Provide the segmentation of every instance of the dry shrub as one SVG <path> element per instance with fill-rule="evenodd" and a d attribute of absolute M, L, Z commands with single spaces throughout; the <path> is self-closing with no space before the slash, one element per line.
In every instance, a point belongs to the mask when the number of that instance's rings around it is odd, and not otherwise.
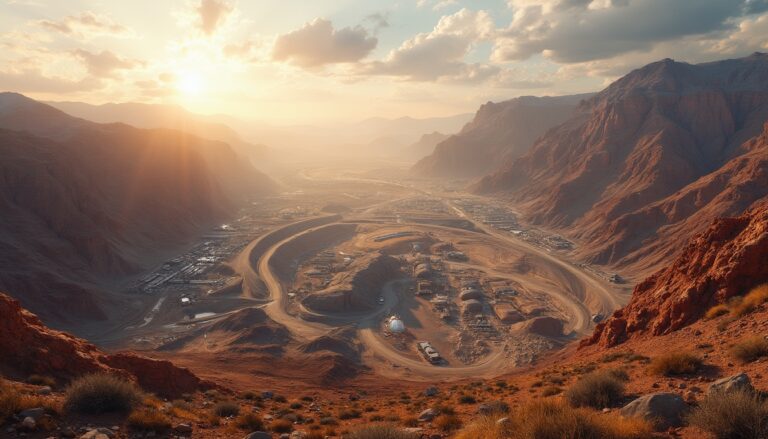
<path fill-rule="evenodd" d="M 351 432 L 346 437 L 350 439 L 418 439 L 420 434 L 406 432 L 395 427 L 386 425 L 374 425 L 361 428 Z"/>
<path fill-rule="evenodd" d="M 444 432 L 448 432 L 453 431 L 459 429 L 462 425 L 460 418 L 456 415 L 442 414 L 435 419 L 433 423 L 435 427 Z"/>
<path fill-rule="evenodd" d="M 740 317 L 752 312 L 759 306 L 768 301 L 768 284 L 764 284 L 754 288 L 738 302 L 734 303 L 731 311 L 734 316 Z"/>
<path fill-rule="evenodd" d="M 650 437 L 652 433 L 651 424 L 639 419 L 626 419 L 612 413 L 604 414 L 585 408 L 572 408 L 563 401 L 554 399 L 534 400 L 513 412 L 507 423 L 498 424 L 495 417 L 482 417 L 457 434 L 456 439 L 557 439 L 568 438 L 591 439 L 638 439 Z"/>
<path fill-rule="evenodd" d="M 730 313 L 730 309 L 727 305 L 723 304 L 719 304 L 714 306 L 708 310 L 705 314 L 705 319 L 713 319 Z"/>
<path fill-rule="evenodd" d="M 730 350 L 731 355 L 737 360 L 743 363 L 748 363 L 768 355 L 768 341 L 762 336 L 753 336 L 741 340 L 734 345 Z"/>
<path fill-rule="evenodd" d="M 692 374 L 697 372 L 701 367 L 703 363 L 702 359 L 692 353 L 684 352 L 674 352 L 656 357 L 652 360 L 648 370 L 651 374 L 667 376 L 675 375 Z"/>
<path fill-rule="evenodd" d="M 415 417 L 406 417 L 406 418 L 402 420 L 402 424 L 406 427 L 417 427 L 419 423 L 418 419 Z"/>
<path fill-rule="evenodd" d="M 262 418 L 258 415 L 254 413 L 246 413 L 240 415 L 235 421 L 235 425 L 239 428 L 243 430 L 250 431 L 258 431 L 264 429 L 264 423 Z"/>
<path fill-rule="evenodd" d="M 239 415 L 240 408 L 238 404 L 232 401 L 223 401 L 218 403 L 213 407 L 212 412 L 215 416 L 222 417 L 233 417 Z"/>
<path fill-rule="evenodd" d="M 768 405 L 753 393 L 745 390 L 736 390 L 730 392 L 713 394 L 704 399 L 690 414 L 688 420 L 690 424 L 710 433 L 717 439 L 759 439 L 768 437 Z"/>
<path fill-rule="evenodd" d="M 567 401 L 574 407 L 589 407 L 600 409 L 612 406 L 620 402 L 624 394 L 624 384 L 614 371 L 607 370 L 603 370 L 590 373 L 581 378 L 566 391 L 565 396 Z"/>
<path fill-rule="evenodd" d="M 165 432 L 171 428 L 171 422 L 166 416 L 159 411 L 153 408 L 140 408 L 132 412 L 127 419 L 127 424 L 130 429 L 140 431 Z"/>
<path fill-rule="evenodd" d="M 293 423 L 287 420 L 283 419 L 279 419 L 270 423 L 269 430 L 276 433 L 289 433 L 293 431 Z"/>
<path fill-rule="evenodd" d="M 67 387 L 64 406 L 66 410 L 86 414 L 97 414 L 115 412 L 128 412 L 142 400 L 143 394 L 134 383 L 115 376 L 102 373 L 86 375 L 75 380 Z"/>

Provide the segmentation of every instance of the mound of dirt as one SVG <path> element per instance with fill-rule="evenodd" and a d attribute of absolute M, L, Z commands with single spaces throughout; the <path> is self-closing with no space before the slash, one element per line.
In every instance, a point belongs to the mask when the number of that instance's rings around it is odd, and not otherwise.
<path fill-rule="evenodd" d="M 308 295 L 302 300 L 302 304 L 308 309 L 319 312 L 359 312 L 373 310 L 377 305 L 377 299 L 385 283 L 401 276 L 402 274 L 398 260 L 390 256 L 379 253 L 374 253 L 357 259 L 346 271 L 335 275 L 328 288 Z"/>
<path fill-rule="evenodd" d="M 354 327 L 335 328 L 324 335 L 302 344 L 297 348 L 299 352 L 308 354 L 323 351 L 332 352 L 341 355 L 345 358 L 359 362 L 362 348 L 356 337 L 356 331 Z"/>
<path fill-rule="evenodd" d="M 551 338 L 563 336 L 563 323 L 561 320 L 547 316 L 541 316 L 513 325 L 514 330 L 530 334 L 534 334 Z"/>

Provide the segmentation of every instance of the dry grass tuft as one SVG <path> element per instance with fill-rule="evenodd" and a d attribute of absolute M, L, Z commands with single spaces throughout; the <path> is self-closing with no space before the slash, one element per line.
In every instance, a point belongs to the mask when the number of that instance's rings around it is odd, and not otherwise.
<path fill-rule="evenodd" d="M 766 340 L 764 336 L 753 336 L 741 340 L 734 345 L 730 350 L 731 355 L 737 360 L 743 363 L 748 363 L 768 355 L 768 340 Z"/>
<path fill-rule="evenodd" d="M 725 393 L 718 393 L 704 399 L 690 414 L 688 420 L 690 424 L 710 433 L 717 439 L 759 439 L 768 437 L 768 405 L 753 393 L 743 390 L 738 390 Z"/>
<path fill-rule="evenodd" d="M 240 407 L 236 402 L 230 401 L 221 401 L 214 406 L 212 410 L 213 414 L 218 417 L 233 417 L 238 415 L 240 411 Z"/>
<path fill-rule="evenodd" d="M 293 423 L 287 420 L 283 419 L 279 419 L 274 421 L 269 424 L 269 430 L 276 433 L 289 433 L 293 431 Z"/>
<path fill-rule="evenodd" d="M 264 423 L 262 417 L 254 413 L 246 413 L 240 415 L 235 421 L 235 425 L 240 429 L 248 431 L 258 431 L 264 429 Z"/>
<path fill-rule="evenodd" d="M 496 417 L 482 417 L 457 434 L 456 439 L 557 439 L 568 438 L 591 439 L 638 439 L 650 437 L 653 429 L 646 421 L 635 419 L 625 419 L 615 414 L 604 414 L 585 408 L 572 408 L 563 401 L 552 399 L 544 399 L 530 402 L 516 410 L 509 418 L 509 422 L 499 424 Z"/>
<path fill-rule="evenodd" d="M 144 407 L 133 411 L 129 416 L 127 420 L 127 424 L 130 429 L 137 431 L 152 432 L 161 433 L 170 430 L 171 426 L 170 420 L 163 414 L 159 411 L 153 408 L 148 408 Z"/>
<path fill-rule="evenodd" d="M 450 432 L 458 429 L 463 425 L 460 419 L 457 415 L 449 414 L 443 414 L 434 419 L 433 423 L 435 427 L 444 432 Z"/>
<path fill-rule="evenodd" d="M 128 381 L 118 377 L 102 373 L 82 376 L 75 380 L 67 387 L 64 406 L 66 410 L 86 414 L 96 414 L 116 412 L 128 412 L 143 400 L 143 394 L 134 383 Z"/>
<path fill-rule="evenodd" d="M 667 376 L 690 374 L 696 373 L 700 369 L 703 364 L 702 359 L 692 353 L 682 352 L 673 352 L 654 358 L 651 362 L 648 370 L 651 374 Z"/>
<path fill-rule="evenodd" d="M 565 396 L 568 402 L 575 407 L 590 407 L 598 409 L 610 407 L 620 402 L 624 394 L 624 382 L 618 377 L 616 373 L 610 370 L 603 370 L 590 373 L 582 377 L 566 391 Z"/>
<path fill-rule="evenodd" d="M 752 312 L 759 306 L 768 301 L 768 284 L 764 284 L 752 289 L 748 294 L 744 296 L 742 300 L 735 302 L 731 312 L 736 317 L 740 317 Z"/>

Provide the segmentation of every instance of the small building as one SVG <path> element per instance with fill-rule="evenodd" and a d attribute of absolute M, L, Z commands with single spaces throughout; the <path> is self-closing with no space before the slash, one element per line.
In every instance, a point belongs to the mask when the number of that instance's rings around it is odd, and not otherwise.
<path fill-rule="evenodd" d="M 404 322 L 396 316 L 391 316 L 388 321 L 387 325 L 388 329 L 391 333 L 398 334 L 405 332 L 406 328 Z"/>

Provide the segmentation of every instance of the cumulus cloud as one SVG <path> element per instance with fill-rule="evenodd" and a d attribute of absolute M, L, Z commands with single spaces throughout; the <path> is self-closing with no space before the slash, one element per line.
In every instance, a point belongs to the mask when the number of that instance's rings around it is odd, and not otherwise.
<path fill-rule="evenodd" d="M 132 69 L 142 64 L 138 61 L 121 58 L 109 50 L 104 50 L 98 53 L 92 52 L 82 49 L 78 49 L 73 52 L 75 56 L 82 61 L 91 75 L 101 78 L 113 77 L 117 71 Z"/>
<path fill-rule="evenodd" d="M 200 28 L 204 34 L 209 35 L 213 34 L 227 18 L 234 9 L 234 6 L 229 2 L 225 0 L 202 0 L 196 10 L 199 16 L 200 22 Z"/>
<path fill-rule="evenodd" d="M 378 42 L 377 38 L 370 35 L 366 29 L 360 26 L 335 29 L 329 20 L 318 18 L 297 30 L 278 36 L 273 47 L 272 56 L 274 60 L 289 62 L 305 68 L 313 68 L 329 64 L 354 62 L 363 59 L 375 48 Z"/>
<path fill-rule="evenodd" d="M 52 20 L 46 19 L 37 21 L 39 25 L 46 29 L 70 36 L 87 37 L 98 35 L 104 35 L 123 36 L 132 34 L 132 31 L 127 27 L 115 22 L 107 16 L 88 11 L 79 14 L 71 15 L 59 20 Z"/>
<path fill-rule="evenodd" d="M 509 27 L 500 33 L 493 55 L 494 60 L 502 62 L 524 60 L 540 53 L 559 63 L 572 63 L 604 59 L 634 51 L 649 51 L 655 44 L 694 35 L 701 35 L 728 30 L 733 27 L 733 19 L 759 10 L 766 4 L 765 0 L 678 0 L 672 1 L 660 0 L 508 0 L 514 15 Z"/>
<path fill-rule="evenodd" d="M 486 65 L 465 63 L 465 58 L 477 42 L 490 39 L 494 32 L 493 21 L 487 12 L 463 9 L 454 14 L 443 16 L 431 32 L 418 34 L 390 52 L 384 60 L 368 63 L 361 68 L 361 72 L 367 74 L 399 76 L 418 81 L 428 81 L 443 78 L 453 80 L 465 79 L 475 81 L 486 78 L 498 72 L 497 68 Z"/>

